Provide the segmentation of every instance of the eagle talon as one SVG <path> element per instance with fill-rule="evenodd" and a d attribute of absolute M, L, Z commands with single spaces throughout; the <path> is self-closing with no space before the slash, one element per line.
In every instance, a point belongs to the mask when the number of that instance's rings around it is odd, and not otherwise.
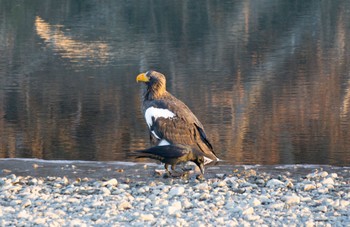
<path fill-rule="evenodd" d="M 200 174 L 196 176 L 196 179 L 200 181 L 205 181 L 205 178 L 203 174 Z"/>

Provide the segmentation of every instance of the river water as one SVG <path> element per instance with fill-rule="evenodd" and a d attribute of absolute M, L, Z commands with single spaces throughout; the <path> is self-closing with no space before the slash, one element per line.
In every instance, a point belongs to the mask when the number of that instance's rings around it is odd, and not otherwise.
<path fill-rule="evenodd" d="M 201 121 L 216 152 L 220 158 L 231 164 L 311 164 L 350 165 L 350 1 L 276 1 L 272 0 L 250 1 L 107 1 L 73 1 L 0 0 L 0 158 L 35 158 L 49 160 L 120 161 L 133 161 L 127 156 L 128 152 L 149 146 L 147 126 L 140 112 L 142 85 L 135 82 L 138 73 L 152 69 L 165 73 L 169 91 L 188 105 Z"/>

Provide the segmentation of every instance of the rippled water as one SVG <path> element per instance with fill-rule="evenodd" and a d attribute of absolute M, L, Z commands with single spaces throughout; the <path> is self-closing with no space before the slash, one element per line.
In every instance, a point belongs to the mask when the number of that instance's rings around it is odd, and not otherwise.
<path fill-rule="evenodd" d="M 0 1 L 0 158 L 33 158 L 50 159 L 129 161 L 127 155 L 129 151 L 149 146 L 147 128 L 140 110 L 141 85 L 134 82 L 137 73 L 153 69 L 162 72 L 168 77 L 168 90 L 187 104 L 202 122 L 219 157 L 233 164 L 290 164 L 297 163 L 350 165 L 350 44 L 350 3 L 345 1 L 122 1 Z"/>

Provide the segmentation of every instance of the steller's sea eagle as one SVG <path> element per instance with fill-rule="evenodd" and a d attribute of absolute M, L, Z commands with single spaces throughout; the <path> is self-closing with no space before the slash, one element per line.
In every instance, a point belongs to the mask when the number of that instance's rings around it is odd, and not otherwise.
<path fill-rule="evenodd" d="M 186 105 L 171 94 L 166 89 L 166 79 L 164 75 L 155 71 L 147 71 L 149 72 L 139 74 L 136 79 L 137 82 L 144 82 L 146 85 L 146 89 L 143 95 L 142 111 L 149 129 L 150 133 L 151 142 L 159 146 L 177 144 L 189 145 L 200 150 L 206 158 L 206 163 L 219 160 L 212 147 L 207 137 L 202 124 Z"/>

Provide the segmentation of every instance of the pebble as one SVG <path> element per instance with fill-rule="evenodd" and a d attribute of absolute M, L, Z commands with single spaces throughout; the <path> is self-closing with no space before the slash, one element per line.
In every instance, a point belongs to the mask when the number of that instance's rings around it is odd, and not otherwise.
<path fill-rule="evenodd" d="M 153 214 L 142 214 L 139 216 L 140 220 L 147 221 L 153 221 L 155 219 Z"/>
<path fill-rule="evenodd" d="M 308 191 L 316 189 L 316 186 L 312 184 L 305 184 L 304 187 L 304 191 Z"/>
<path fill-rule="evenodd" d="M 170 197 L 176 196 L 180 196 L 181 195 L 185 192 L 185 188 L 181 186 L 177 187 L 175 187 L 170 190 L 168 194 Z"/>
<path fill-rule="evenodd" d="M 152 176 L 149 181 L 134 179 L 130 176 L 127 182 L 117 178 L 99 180 L 85 179 L 76 180 L 63 177 L 46 177 L 18 176 L 11 174 L 0 178 L 0 226 L 173 226 L 323 226 L 350 226 L 350 204 L 349 177 L 345 178 L 338 172 L 316 171 L 300 176 L 293 176 L 293 173 L 276 176 L 267 172 L 251 171 L 217 174 L 204 180 L 190 179 L 186 180 L 169 178 L 165 179 L 160 176 Z"/>
<path fill-rule="evenodd" d="M 177 211 L 181 210 L 182 207 L 181 202 L 177 201 L 174 202 L 169 206 L 166 208 L 166 212 L 170 215 L 172 215 L 176 213 Z"/>
<path fill-rule="evenodd" d="M 330 176 L 329 178 L 325 178 L 322 182 L 322 184 L 327 184 L 325 185 L 331 184 L 329 185 L 334 185 L 334 181 Z"/>
<path fill-rule="evenodd" d="M 283 202 L 284 200 L 286 204 L 296 204 L 300 203 L 300 197 L 296 195 L 293 195 L 289 196 L 285 196 L 282 198 Z"/>
<path fill-rule="evenodd" d="M 109 186 L 107 185 L 113 186 L 117 186 L 118 182 L 117 179 L 113 178 L 114 179 L 111 179 L 107 181 L 102 183 L 102 186 Z"/>
<path fill-rule="evenodd" d="M 268 187 L 271 188 L 281 186 L 285 184 L 281 181 L 277 179 L 272 179 L 270 180 L 266 183 L 267 188 Z"/>

